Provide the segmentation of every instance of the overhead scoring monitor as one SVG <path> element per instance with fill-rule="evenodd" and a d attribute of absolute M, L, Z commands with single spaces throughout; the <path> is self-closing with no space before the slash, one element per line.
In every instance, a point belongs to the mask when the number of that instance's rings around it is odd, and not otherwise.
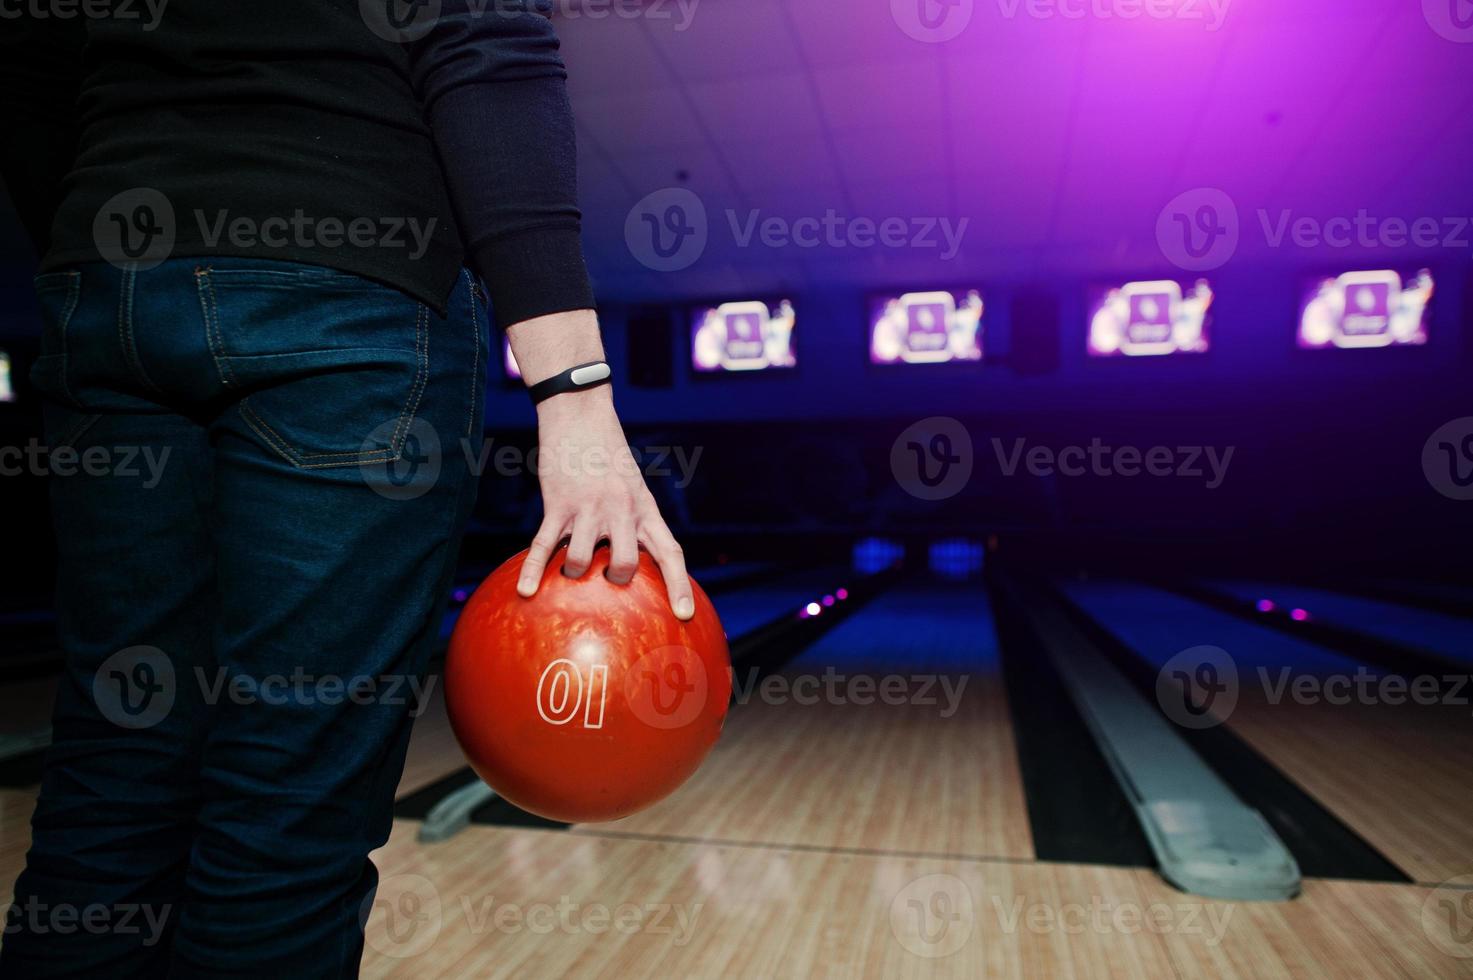
<path fill-rule="evenodd" d="M 972 289 L 961 291 L 922 291 L 872 296 L 869 304 L 870 360 L 876 364 L 908 364 L 977 361 L 983 359 L 983 319 L 985 306 L 980 290 Z"/>
<path fill-rule="evenodd" d="M 730 302 L 694 310 L 691 317 L 691 351 L 693 368 L 700 372 L 745 372 L 796 367 L 794 333 L 796 317 L 793 305 L 787 298 L 770 303 L 758 300 Z"/>
<path fill-rule="evenodd" d="M 1133 357 L 1205 352 L 1209 349 L 1210 312 L 1214 297 L 1213 289 L 1206 279 L 1198 279 L 1190 283 L 1168 280 L 1141 281 L 1095 289 L 1091 293 L 1089 307 L 1088 350 L 1092 357 Z"/>
<path fill-rule="evenodd" d="M 1434 280 L 1430 270 L 1422 269 L 1413 273 L 1384 270 L 1347 272 L 1337 276 L 1314 279 L 1306 284 L 1301 296 L 1297 344 L 1304 349 L 1384 347 L 1426 344 L 1430 305 L 1434 290 Z"/>

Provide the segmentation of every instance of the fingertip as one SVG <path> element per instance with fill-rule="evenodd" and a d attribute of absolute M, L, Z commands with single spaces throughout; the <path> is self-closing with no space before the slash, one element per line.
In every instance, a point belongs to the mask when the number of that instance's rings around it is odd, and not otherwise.
<path fill-rule="evenodd" d="M 689 596 L 679 596 L 674 603 L 674 610 L 677 618 L 687 621 L 693 618 L 695 610 L 694 599 Z"/>
<path fill-rule="evenodd" d="M 525 579 L 518 582 L 516 590 L 519 595 L 523 598 L 530 598 L 534 596 L 537 590 L 538 584 L 535 580 Z"/>

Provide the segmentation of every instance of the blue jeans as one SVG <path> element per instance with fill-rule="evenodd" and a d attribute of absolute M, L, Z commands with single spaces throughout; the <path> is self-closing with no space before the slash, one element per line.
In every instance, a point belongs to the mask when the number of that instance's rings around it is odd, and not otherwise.
<path fill-rule="evenodd" d="M 175 260 L 142 272 L 92 264 L 38 278 L 46 331 L 33 379 L 47 399 L 46 438 L 59 557 L 58 618 L 67 663 L 54 710 L 54 736 L 34 816 L 32 845 L 8 914 L 0 976 L 354 977 L 377 878 L 367 854 L 386 840 L 413 717 L 476 485 L 464 446 L 481 442 L 487 340 L 484 302 L 476 283 L 464 273 L 444 318 L 396 290 L 327 269 L 268 260 Z"/>

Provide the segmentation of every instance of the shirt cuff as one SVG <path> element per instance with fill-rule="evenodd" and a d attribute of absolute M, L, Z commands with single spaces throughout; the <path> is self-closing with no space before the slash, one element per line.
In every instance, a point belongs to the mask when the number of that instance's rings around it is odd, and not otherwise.
<path fill-rule="evenodd" d="M 595 308 L 594 299 L 577 230 L 563 228 L 539 228 L 503 236 L 475 247 L 471 253 L 475 269 L 487 285 L 496 322 L 502 328 L 536 317 L 555 313 Z"/>

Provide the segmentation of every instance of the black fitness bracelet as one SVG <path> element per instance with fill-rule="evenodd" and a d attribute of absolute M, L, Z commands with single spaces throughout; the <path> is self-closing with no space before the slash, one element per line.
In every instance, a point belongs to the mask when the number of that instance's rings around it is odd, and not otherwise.
<path fill-rule="evenodd" d="M 561 393 L 584 390 L 608 383 L 611 377 L 611 370 L 607 362 L 599 361 L 578 365 L 568 369 L 561 373 L 530 386 L 528 391 L 534 405 Z"/>

